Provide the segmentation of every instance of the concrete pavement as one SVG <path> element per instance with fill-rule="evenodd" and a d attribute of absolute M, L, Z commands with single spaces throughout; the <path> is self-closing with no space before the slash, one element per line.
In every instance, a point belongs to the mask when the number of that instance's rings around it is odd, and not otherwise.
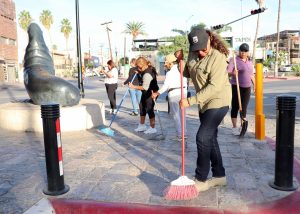
<path fill-rule="evenodd" d="M 111 128 L 115 131 L 115 137 L 109 137 L 101 134 L 95 129 L 86 131 L 62 133 L 64 177 L 65 183 L 70 186 L 70 191 L 63 195 L 55 197 L 44 195 L 42 191 L 47 184 L 43 135 L 31 132 L 11 132 L 0 130 L 1 141 L 0 162 L 0 213 L 29 213 L 35 213 L 30 208 L 42 199 L 47 199 L 57 213 L 109 213 L 113 211 L 117 213 L 140 213 L 132 210 L 143 208 L 145 212 L 150 210 L 159 211 L 163 213 L 200 213 L 205 211 L 209 213 L 287 213 L 299 213 L 299 191 L 291 192 L 278 191 L 269 186 L 268 182 L 274 179 L 274 172 L 275 158 L 274 147 L 266 141 L 256 141 L 252 132 L 248 132 L 243 140 L 232 135 L 229 115 L 224 119 L 224 125 L 220 127 L 218 137 L 229 184 L 225 187 L 212 188 L 205 192 L 199 194 L 198 198 L 188 201 L 168 201 L 163 198 L 163 191 L 172 181 L 179 177 L 181 170 L 181 147 L 180 142 L 173 140 L 175 133 L 173 122 L 170 116 L 164 111 L 160 112 L 166 139 L 162 141 L 147 140 L 148 136 L 144 134 L 137 134 L 133 130 L 138 125 L 138 117 L 128 115 L 130 109 L 122 108 Z M 194 173 L 196 156 L 195 134 L 198 128 L 199 122 L 196 109 L 188 109 L 187 114 L 187 128 L 186 173 L 191 179 Z M 300 162 L 296 159 L 294 164 L 295 186 L 300 178 Z M 164 109 L 166 103 L 161 101 L 158 105 L 159 109 Z M 106 119 L 110 119 L 111 115 L 106 112 Z M 89 207 L 91 212 L 84 212 Z M 165 212 L 171 209 L 174 212 Z M 286 202 L 295 202 L 292 204 Z"/>

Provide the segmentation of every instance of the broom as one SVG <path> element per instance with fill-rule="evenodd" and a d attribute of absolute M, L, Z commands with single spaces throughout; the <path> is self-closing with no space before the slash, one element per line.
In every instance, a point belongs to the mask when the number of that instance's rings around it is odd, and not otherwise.
<path fill-rule="evenodd" d="M 242 112 L 242 108 L 241 99 L 239 83 L 238 76 L 238 72 L 236 62 L 235 54 L 233 52 L 233 58 L 235 73 L 237 88 L 238 99 L 239 109 L 241 121 L 241 128 L 242 126 L 241 131 L 239 137 L 244 137 L 245 134 L 247 130 L 248 125 L 248 121 L 243 117 Z"/>
<path fill-rule="evenodd" d="M 181 111 L 181 120 L 182 142 L 182 175 L 177 179 L 171 182 L 171 184 L 165 191 L 165 198 L 169 200 L 189 200 L 197 197 L 198 196 L 198 192 L 196 188 L 195 183 L 194 181 L 185 176 L 185 163 L 184 165 L 185 159 L 185 135 L 184 112 L 184 108 L 182 108 Z M 182 58 L 179 63 L 180 69 L 181 93 L 181 99 L 185 98 L 184 97 L 183 90 L 183 70 L 182 65 L 183 67 Z"/>
<path fill-rule="evenodd" d="M 104 134 L 109 136 L 112 137 L 114 136 L 114 132 L 111 128 L 111 126 L 116 117 L 117 113 L 118 113 L 121 106 L 123 102 L 123 101 L 127 94 L 129 90 L 129 86 L 125 93 L 122 99 L 121 100 L 119 105 L 118 105 L 116 113 L 114 114 L 108 127 L 99 127 L 99 129 L 97 131 Z M 137 74 L 138 73 L 135 73 L 131 81 L 129 82 L 133 82 L 133 81 L 135 78 Z"/>

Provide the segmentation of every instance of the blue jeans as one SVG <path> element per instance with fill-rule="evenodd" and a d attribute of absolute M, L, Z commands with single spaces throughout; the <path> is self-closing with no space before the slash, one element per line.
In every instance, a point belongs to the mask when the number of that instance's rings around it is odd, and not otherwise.
<path fill-rule="evenodd" d="M 139 104 L 141 99 L 142 93 L 140 90 L 132 89 L 130 87 L 129 91 L 132 103 L 133 108 L 133 112 L 138 113 L 139 111 Z"/>
<path fill-rule="evenodd" d="M 197 166 L 195 171 L 195 175 L 196 179 L 202 181 L 206 181 L 208 176 L 211 164 L 212 174 L 213 177 L 221 177 L 225 176 L 225 170 L 223 166 L 222 158 L 217 140 L 218 128 L 219 125 L 228 111 L 229 106 L 219 108 L 206 110 L 204 113 L 199 113 L 200 120 L 201 124 L 197 133 L 196 138 L 198 156 L 197 159 Z"/>

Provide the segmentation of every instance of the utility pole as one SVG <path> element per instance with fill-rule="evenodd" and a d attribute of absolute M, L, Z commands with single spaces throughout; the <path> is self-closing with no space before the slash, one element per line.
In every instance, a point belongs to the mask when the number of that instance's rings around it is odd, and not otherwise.
<path fill-rule="evenodd" d="M 80 30 L 79 13 L 79 0 L 75 0 L 76 19 L 76 31 L 77 49 L 77 58 L 78 76 L 78 87 L 80 91 L 82 99 L 86 95 L 84 94 L 84 90 L 82 78 L 82 64 L 81 49 L 80 34 Z"/>
<path fill-rule="evenodd" d="M 104 66 L 103 63 L 103 54 L 102 47 L 103 49 L 103 44 L 100 45 L 100 49 L 101 63 L 102 68 Z"/>
<path fill-rule="evenodd" d="M 126 62 L 126 37 L 124 37 L 124 62 L 123 60 L 124 64 L 124 68 L 125 68 Z"/>
<path fill-rule="evenodd" d="M 112 23 L 112 21 L 108 21 L 110 22 L 105 22 L 100 25 L 105 25 L 108 37 L 109 47 L 109 52 L 110 50 L 109 56 L 110 54 L 110 59 L 113 60 L 111 46 L 109 32 L 110 31 L 112 30 L 108 27 L 108 24 Z"/>
<path fill-rule="evenodd" d="M 90 50 L 90 36 L 89 39 L 89 55 L 88 64 L 90 64 L 91 55 Z"/>

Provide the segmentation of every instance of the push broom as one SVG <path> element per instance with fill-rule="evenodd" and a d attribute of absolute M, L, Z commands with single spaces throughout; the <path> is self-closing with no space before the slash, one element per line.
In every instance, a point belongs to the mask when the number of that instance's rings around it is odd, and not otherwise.
<path fill-rule="evenodd" d="M 102 133 L 111 137 L 115 136 L 114 135 L 114 131 L 111 128 L 111 126 L 116 117 L 117 114 L 129 90 L 129 86 L 125 93 L 123 97 L 120 102 L 120 103 L 117 108 L 117 110 L 115 114 L 113 114 L 113 116 L 108 127 L 99 127 L 98 132 Z M 132 82 L 133 82 L 137 74 L 138 73 L 135 73 L 131 81 Z"/>
<path fill-rule="evenodd" d="M 233 52 L 233 58 L 235 73 L 237 89 L 238 99 L 239 109 L 241 121 L 241 131 L 239 136 L 241 137 L 245 137 L 244 136 L 247 130 L 248 125 L 248 121 L 243 117 L 242 112 L 242 108 L 241 99 L 239 83 L 238 76 L 238 72 L 237 67 L 235 54 Z"/>
<path fill-rule="evenodd" d="M 195 183 L 194 181 L 185 176 L 185 134 L 184 113 L 184 108 L 181 108 L 181 122 L 182 144 L 182 175 L 177 179 L 171 182 L 171 184 L 165 191 L 165 198 L 169 200 L 189 200 L 197 197 L 198 196 L 198 192 L 196 188 Z M 185 98 L 184 97 L 183 88 L 183 66 L 182 59 L 181 59 L 179 64 L 180 68 L 180 72 L 181 94 L 181 99 Z"/>

